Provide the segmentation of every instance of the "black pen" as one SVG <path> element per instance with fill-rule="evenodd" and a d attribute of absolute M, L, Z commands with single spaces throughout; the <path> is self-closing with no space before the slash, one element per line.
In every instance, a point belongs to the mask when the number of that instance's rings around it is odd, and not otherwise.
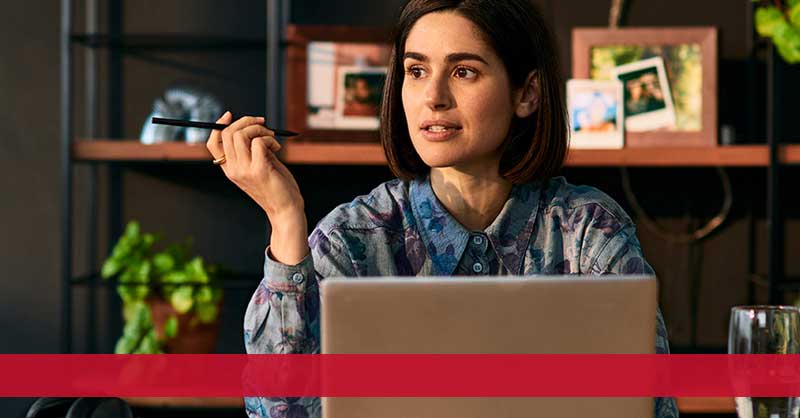
<path fill-rule="evenodd" d="M 206 122 L 192 121 L 154 117 L 153 117 L 151 121 L 155 124 L 159 124 L 177 126 L 220 130 L 224 129 L 229 125 Z M 288 137 L 300 135 L 298 133 L 286 130 L 267 128 L 273 131 L 276 136 Z"/>

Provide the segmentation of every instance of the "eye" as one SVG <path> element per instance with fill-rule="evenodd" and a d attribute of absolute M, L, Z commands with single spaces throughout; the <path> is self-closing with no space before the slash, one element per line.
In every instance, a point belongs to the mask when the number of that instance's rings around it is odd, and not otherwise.
<path fill-rule="evenodd" d="M 410 76 L 414 79 L 418 79 L 422 77 L 424 75 L 424 71 L 421 67 L 417 66 L 411 66 L 406 70 L 406 74 Z"/>
<path fill-rule="evenodd" d="M 470 79 L 477 77 L 477 73 L 476 71 L 466 67 L 459 67 L 454 70 L 454 74 L 457 78 Z"/>

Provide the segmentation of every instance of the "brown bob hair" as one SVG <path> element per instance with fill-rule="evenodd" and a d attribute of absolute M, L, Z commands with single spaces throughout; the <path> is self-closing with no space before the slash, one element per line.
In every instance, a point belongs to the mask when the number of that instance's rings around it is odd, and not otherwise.
<path fill-rule="evenodd" d="M 409 135 L 401 93 L 405 73 L 402 59 L 409 32 L 418 19 L 429 13 L 443 11 L 455 12 L 470 20 L 481 30 L 485 39 L 502 60 L 508 73 L 512 90 L 522 87 L 530 71 L 536 71 L 540 90 L 537 110 L 526 118 L 513 117 L 508 135 L 504 142 L 499 170 L 502 177 L 516 184 L 552 177 L 561 169 L 567 152 L 568 131 L 566 109 L 563 97 L 563 81 L 560 74 L 557 51 L 554 39 L 541 14 L 526 0 L 409 0 L 403 8 L 393 35 L 393 47 L 382 98 L 380 135 L 385 155 L 393 174 L 406 181 L 427 174 L 429 169 L 414 148 Z"/>

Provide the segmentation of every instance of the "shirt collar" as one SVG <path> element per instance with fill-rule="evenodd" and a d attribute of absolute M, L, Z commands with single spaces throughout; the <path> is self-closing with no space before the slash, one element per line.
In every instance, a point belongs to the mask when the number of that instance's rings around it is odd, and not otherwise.
<path fill-rule="evenodd" d="M 524 257 L 528 249 L 535 229 L 541 189 L 539 182 L 534 183 L 514 185 L 508 199 L 500 213 L 490 225 L 485 230 L 500 260 L 510 275 L 518 275 L 522 273 Z"/>
<path fill-rule="evenodd" d="M 410 197 L 413 213 L 421 239 L 430 257 L 435 275 L 453 275 L 469 240 L 470 232 L 447 212 L 432 190 L 429 175 L 423 179 L 416 179 L 410 183 Z M 522 272 L 522 263 L 534 229 L 539 198 L 539 189 L 538 184 L 513 185 L 509 197 L 499 215 L 485 231 L 499 258 L 509 273 L 517 275 Z"/>
<path fill-rule="evenodd" d="M 413 212 L 421 239 L 431 260 L 434 275 L 452 275 L 455 270 L 466 247 L 469 237 L 469 231 L 454 218 L 449 213 L 442 205 L 433 192 L 429 176 L 423 179 L 414 180 L 410 186 L 410 196 Z"/>

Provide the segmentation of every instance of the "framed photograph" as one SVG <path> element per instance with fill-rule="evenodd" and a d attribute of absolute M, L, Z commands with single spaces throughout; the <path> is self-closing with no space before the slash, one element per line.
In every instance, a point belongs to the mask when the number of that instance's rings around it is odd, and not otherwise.
<path fill-rule="evenodd" d="M 674 129 L 676 125 L 676 120 L 672 97 L 662 57 L 655 57 L 616 67 L 613 75 L 622 82 L 624 98 L 625 131 L 630 132 L 644 132 L 665 129 Z"/>
<path fill-rule="evenodd" d="M 370 67 L 342 66 L 337 69 L 337 89 L 334 112 L 335 116 L 334 128 L 345 128 L 375 130 L 380 129 L 379 112 L 381 103 L 383 87 L 386 79 L 386 67 Z"/>
<path fill-rule="evenodd" d="M 572 35 L 572 53 L 573 77 L 600 80 L 611 80 L 619 78 L 631 81 L 631 90 L 626 89 L 625 94 L 630 95 L 631 109 L 635 114 L 626 114 L 626 118 L 630 117 L 630 125 L 626 121 L 625 147 L 674 146 L 717 146 L 717 29 L 712 27 L 691 27 L 687 28 L 574 28 Z M 664 109 L 655 109 L 659 102 L 649 97 L 659 91 L 663 94 Z M 646 100 L 634 103 L 634 95 L 646 93 Z M 652 106 L 648 112 L 636 106 Z M 671 111 L 666 108 L 671 103 Z"/>
<path fill-rule="evenodd" d="M 614 149 L 623 148 L 624 144 L 623 115 L 623 84 L 617 80 L 602 81 L 582 79 L 572 79 L 567 82 L 567 103 L 570 120 L 570 149 Z"/>
<path fill-rule="evenodd" d="M 389 44 L 380 41 L 387 39 L 387 31 L 380 28 L 319 25 L 290 25 L 287 29 L 287 63 L 286 104 L 287 128 L 301 132 L 306 140 L 378 141 L 380 103 L 391 49 Z"/>

